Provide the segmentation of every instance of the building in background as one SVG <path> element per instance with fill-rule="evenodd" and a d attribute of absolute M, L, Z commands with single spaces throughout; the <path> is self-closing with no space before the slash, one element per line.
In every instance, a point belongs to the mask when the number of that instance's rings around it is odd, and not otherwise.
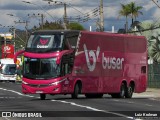
<path fill-rule="evenodd" d="M 14 56 L 14 50 L 15 52 L 14 47 L 14 41 L 12 40 L 13 36 L 11 33 L 1 33 L 0 36 L 1 36 L 0 43 L 0 49 L 1 47 L 0 53 L 0 57 L 1 59 L 6 58 L 13 58 Z"/>

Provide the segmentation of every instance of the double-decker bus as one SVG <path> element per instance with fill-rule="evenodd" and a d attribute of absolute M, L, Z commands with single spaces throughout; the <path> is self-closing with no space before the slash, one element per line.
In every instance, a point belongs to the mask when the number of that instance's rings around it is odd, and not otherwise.
<path fill-rule="evenodd" d="M 87 97 L 101 97 L 105 94 L 110 94 L 114 98 L 131 98 L 134 92 L 139 93 L 145 91 L 147 86 L 147 42 L 144 36 L 140 36 L 126 35 L 101 32 L 75 31 L 65 30 L 60 30 L 56 31 L 50 30 L 52 31 L 37 31 L 32 33 L 27 43 L 25 50 L 20 52 L 15 55 L 15 59 L 19 54 L 23 53 L 24 56 L 23 67 L 22 92 L 26 94 L 40 94 L 40 97 L 43 101 L 46 97 L 46 94 L 71 94 L 72 98 L 78 98 L 78 94 L 83 94 Z"/>

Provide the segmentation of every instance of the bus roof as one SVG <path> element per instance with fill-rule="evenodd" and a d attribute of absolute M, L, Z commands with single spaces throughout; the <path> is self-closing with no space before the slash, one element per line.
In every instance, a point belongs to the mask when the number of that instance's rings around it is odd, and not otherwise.
<path fill-rule="evenodd" d="M 145 36 L 139 36 L 131 34 L 122 34 L 116 33 L 102 32 L 95 32 L 85 31 L 81 31 L 81 33 L 83 33 L 87 34 L 85 33 L 89 34 L 93 35 L 91 34 L 96 35 L 105 35 L 110 36 L 123 37 L 130 37 L 133 38 L 131 37 L 138 38 L 145 38 Z"/>
<path fill-rule="evenodd" d="M 38 31 L 32 32 L 32 34 L 56 34 L 60 33 L 65 34 L 73 32 L 72 33 L 74 32 L 77 33 L 81 32 L 78 30 L 40 30 Z"/>

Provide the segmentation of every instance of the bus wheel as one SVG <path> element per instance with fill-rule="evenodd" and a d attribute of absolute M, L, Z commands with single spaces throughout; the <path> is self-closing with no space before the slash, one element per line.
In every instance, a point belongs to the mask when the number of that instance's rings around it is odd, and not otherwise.
<path fill-rule="evenodd" d="M 45 100 L 46 98 L 46 94 L 40 94 L 40 98 L 41 100 Z"/>
<path fill-rule="evenodd" d="M 126 88 L 123 82 L 121 85 L 120 93 L 118 93 L 118 97 L 120 98 L 124 98 L 125 96 L 126 89 L 124 88 Z"/>
<path fill-rule="evenodd" d="M 132 98 L 133 93 L 134 89 L 134 87 L 130 85 L 129 86 L 126 90 L 125 97 L 128 98 Z"/>
<path fill-rule="evenodd" d="M 81 90 L 80 89 L 79 84 L 76 84 L 74 90 L 73 94 L 71 95 L 73 99 L 77 99 L 78 98 L 78 94 L 79 94 Z"/>
<path fill-rule="evenodd" d="M 123 84 L 122 82 L 120 92 L 118 93 L 113 93 L 111 94 L 112 98 L 124 98 L 125 96 L 125 91 L 126 93 L 125 88 L 124 82 Z"/>

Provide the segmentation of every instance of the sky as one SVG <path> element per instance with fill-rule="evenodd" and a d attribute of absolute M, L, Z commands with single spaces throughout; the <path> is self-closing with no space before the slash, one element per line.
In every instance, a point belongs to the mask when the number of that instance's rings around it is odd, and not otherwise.
<path fill-rule="evenodd" d="M 62 20 L 64 15 L 64 3 L 68 4 L 67 5 L 67 16 L 68 20 L 80 22 L 85 28 L 85 29 L 89 30 L 90 26 L 92 26 L 92 31 L 96 30 L 97 26 L 97 23 L 99 19 L 99 11 L 96 11 L 99 9 L 100 1 L 101 0 L 58 0 L 56 1 L 60 1 L 55 4 L 55 2 L 50 2 L 50 4 L 45 0 L 0 0 L 0 31 L 7 31 L 8 29 L 9 28 L 13 26 L 17 29 L 25 29 L 26 24 L 24 23 L 28 20 L 27 25 L 28 29 L 33 28 L 33 26 L 39 26 L 39 23 L 41 23 L 41 19 L 40 15 L 44 15 L 44 21 L 48 20 L 46 21 L 52 22 Z M 105 31 L 111 31 L 113 25 L 115 30 L 117 30 L 121 28 L 124 28 L 125 21 L 125 17 L 121 16 L 122 17 L 117 17 L 119 16 L 119 12 L 121 8 L 121 4 L 126 4 L 134 1 L 137 6 L 141 6 L 144 8 L 141 10 L 143 13 L 143 15 L 138 15 L 140 16 L 136 19 L 141 22 L 148 20 L 156 21 L 160 20 L 160 8 L 151 0 L 103 0 L 104 22 Z M 155 1 L 159 6 L 160 4 L 160 0 L 155 0 Z M 129 17 L 129 22 L 130 24 L 131 20 Z M 19 20 L 23 23 L 18 23 L 19 21 Z"/>

